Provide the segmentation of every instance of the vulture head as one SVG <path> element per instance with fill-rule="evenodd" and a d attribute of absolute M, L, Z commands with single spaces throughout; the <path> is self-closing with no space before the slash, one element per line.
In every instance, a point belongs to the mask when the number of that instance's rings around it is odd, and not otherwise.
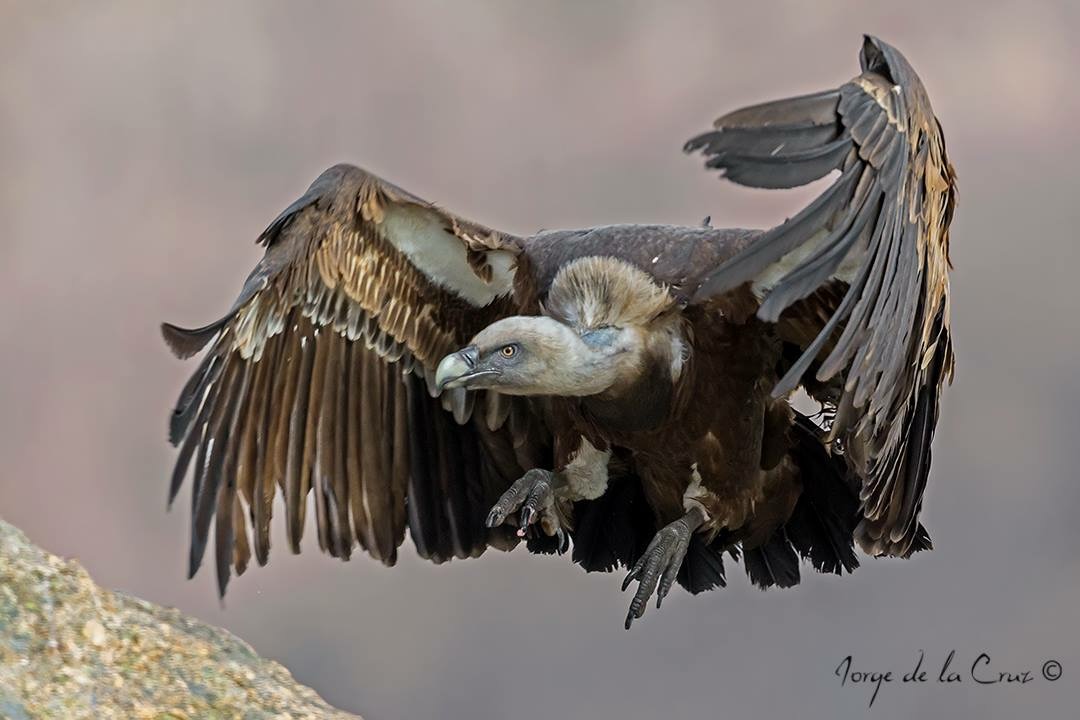
<path fill-rule="evenodd" d="M 489 389 L 508 395 L 583 397 L 606 393 L 619 394 L 619 389 L 632 387 L 656 361 L 670 363 L 672 380 L 677 380 L 685 352 L 677 313 L 672 313 L 674 302 L 667 291 L 637 268 L 612 258 L 585 258 L 568 265 L 554 278 L 542 316 L 509 316 L 486 327 L 464 348 L 443 358 L 436 371 L 437 388 Z"/>
<path fill-rule="evenodd" d="M 609 326 L 579 332 L 555 318 L 543 316 L 514 316 L 493 323 L 476 335 L 469 346 L 445 357 L 437 367 L 436 382 L 439 389 L 462 387 L 470 389 L 490 389 L 509 395 L 589 396 L 605 392 L 623 381 L 636 377 L 643 351 L 642 334 L 638 328 Z"/>

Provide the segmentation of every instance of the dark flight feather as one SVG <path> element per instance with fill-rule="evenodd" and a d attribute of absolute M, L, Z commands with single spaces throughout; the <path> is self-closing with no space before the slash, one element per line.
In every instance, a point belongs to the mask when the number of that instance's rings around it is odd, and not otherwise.
<path fill-rule="evenodd" d="M 955 174 L 945 152 L 943 136 L 921 82 L 900 52 L 875 38 L 866 37 L 861 55 L 862 74 L 835 91 L 759 105 L 719 118 L 715 130 L 694 139 L 687 149 L 704 151 L 708 167 L 719 169 L 732 181 L 759 187 L 793 187 L 837 169 L 842 174 L 816 201 L 788 221 L 768 231 L 705 278 L 694 297 L 702 302 L 753 281 L 796 249 L 803 251 L 779 278 L 758 289 L 766 295 L 757 312 L 760 319 L 783 323 L 784 312 L 828 283 L 847 283 L 846 294 L 819 326 L 818 337 L 803 347 L 804 353 L 775 387 L 774 396 L 787 395 L 813 367 L 813 380 L 825 384 L 838 375 L 841 397 L 828 399 L 843 408 L 832 437 L 860 447 L 867 464 L 852 469 L 864 474 L 861 544 L 868 552 L 906 556 L 916 540 L 919 503 L 925 486 L 924 459 L 929 453 L 928 410 L 953 370 L 948 324 L 948 228 L 955 199 Z M 836 127 L 836 139 L 808 134 L 807 127 Z M 932 345 L 941 356 L 935 368 L 923 364 L 923 356 Z M 843 264 L 856 267 L 850 276 L 839 275 Z M 789 131 L 793 149 L 788 155 L 783 137 Z M 753 150 L 741 151 L 733 144 L 740 140 Z M 816 148 L 807 144 L 812 137 L 820 141 Z M 851 154 L 840 152 L 847 142 Z"/>

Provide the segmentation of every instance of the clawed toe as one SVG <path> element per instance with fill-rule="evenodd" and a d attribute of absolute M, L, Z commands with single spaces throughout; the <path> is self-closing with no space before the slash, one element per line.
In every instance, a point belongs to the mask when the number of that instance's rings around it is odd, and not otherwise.
<path fill-rule="evenodd" d="M 525 537 L 530 527 L 538 523 L 554 504 L 554 493 L 553 472 L 534 468 L 519 479 L 500 497 L 487 516 L 486 523 L 487 527 L 495 527 L 506 522 L 514 513 L 518 513 L 517 524 L 519 537 Z"/>
<path fill-rule="evenodd" d="M 627 574 L 622 585 L 623 592 L 636 580 L 640 584 L 631 602 L 624 626 L 628 631 L 635 619 L 642 617 L 651 596 L 656 592 L 658 609 L 675 582 L 688 548 L 691 535 L 701 525 L 701 515 L 697 512 L 692 512 L 659 530 L 644 553 Z"/>
<path fill-rule="evenodd" d="M 622 587 L 624 592 L 635 580 L 640 583 L 631 603 L 625 622 L 625 628 L 629 629 L 635 619 L 642 617 L 650 597 L 656 592 L 658 608 L 673 584 L 685 555 L 685 548 L 679 548 L 677 539 L 672 535 L 663 539 L 659 533 L 650 548 L 638 561 L 624 579 Z"/>

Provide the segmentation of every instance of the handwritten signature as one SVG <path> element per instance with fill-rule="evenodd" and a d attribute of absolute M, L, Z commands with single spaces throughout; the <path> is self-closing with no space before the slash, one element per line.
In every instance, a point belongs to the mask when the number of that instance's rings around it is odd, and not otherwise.
<path fill-rule="evenodd" d="M 914 684 L 934 682 L 940 684 L 961 684 L 966 682 L 981 685 L 1026 685 L 1037 682 L 1055 682 L 1062 676 L 1062 667 L 1060 661 L 1049 659 L 1042 663 L 1039 670 L 1023 667 L 1004 668 L 993 661 L 989 653 L 981 651 L 969 665 L 957 658 L 957 650 L 950 650 L 940 665 L 928 663 L 924 651 L 920 650 L 913 669 L 906 673 L 900 674 L 891 670 L 884 671 L 868 670 L 856 666 L 852 655 L 846 656 L 835 669 L 834 674 L 841 679 L 841 686 L 866 687 L 871 691 L 868 707 L 872 708 L 883 686 L 890 684 Z"/>

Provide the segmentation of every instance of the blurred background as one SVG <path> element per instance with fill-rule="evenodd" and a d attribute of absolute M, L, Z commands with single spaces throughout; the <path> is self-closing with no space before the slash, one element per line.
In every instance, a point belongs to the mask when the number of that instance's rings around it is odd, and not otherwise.
<path fill-rule="evenodd" d="M 1022 686 L 885 686 L 872 711 L 875 717 L 1073 718 L 1080 695 L 1080 437 L 1079 204 L 1076 195 L 1080 109 L 1075 85 L 1080 7 L 1074 2 L 721 2 L 491 2 L 467 3 L 106 3 L 0 2 L 0 514 L 49 550 L 79 559 L 98 581 L 227 627 L 339 706 L 374 720 L 433 718 L 865 717 L 870 689 L 842 687 L 833 670 L 850 653 L 856 669 L 907 672 L 922 648 L 932 668 L 953 648 L 962 671 L 984 650 L 998 670 L 1034 669 L 1037 681 Z M 436 567 L 418 560 L 408 544 L 393 570 L 362 556 L 344 565 L 320 555 L 310 532 L 301 557 L 288 555 L 279 526 L 271 563 L 233 582 L 225 607 L 218 605 L 211 568 L 186 582 L 187 499 L 165 514 L 166 483 L 174 456 L 165 439 L 165 419 L 193 364 L 173 360 L 157 333 L 159 320 L 195 325 L 219 317 L 260 255 L 252 240 L 325 166 L 352 161 L 461 214 L 510 231 L 640 221 L 768 227 L 794 212 L 809 195 L 745 190 L 719 182 L 679 148 L 718 114 L 751 102 L 832 87 L 856 74 L 861 32 L 876 33 L 902 50 L 922 75 L 944 127 L 961 186 L 952 247 L 957 380 L 945 397 L 924 519 L 938 549 L 909 561 L 868 560 L 851 578 L 811 576 L 797 590 L 760 592 L 729 566 L 730 587 L 694 598 L 680 592 L 626 633 L 619 575 L 586 575 L 566 558 L 532 558 L 524 550 Z M 1063 680 L 1050 684 L 1037 676 L 1048 658 L 1063 663 Z"/>

